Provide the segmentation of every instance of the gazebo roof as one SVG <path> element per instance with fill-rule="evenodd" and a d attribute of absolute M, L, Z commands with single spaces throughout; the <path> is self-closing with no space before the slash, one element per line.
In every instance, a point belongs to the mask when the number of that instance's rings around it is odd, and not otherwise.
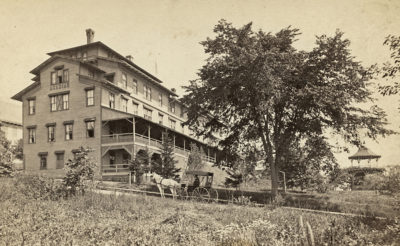
<path fill-rule="evenodd" d="M 355 154 L 349 157 L 347 157 L 351 160 L 363 160 L 378 159 L 382 156 L 381 155 L 377 155 L 367 148 L 363 146 L 361 146 Z"/>

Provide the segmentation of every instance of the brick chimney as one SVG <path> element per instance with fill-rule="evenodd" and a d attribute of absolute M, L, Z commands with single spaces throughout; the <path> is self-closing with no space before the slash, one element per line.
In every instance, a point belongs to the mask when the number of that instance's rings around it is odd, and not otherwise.
<path fill-rule="evenodd" d="M 88 44 L 92 43 L 94 38 L 94 33 L 95 35 L 94 29 L 93 31 L 90 27 L 89 29 L 86 29 L 87 43 Z"/>

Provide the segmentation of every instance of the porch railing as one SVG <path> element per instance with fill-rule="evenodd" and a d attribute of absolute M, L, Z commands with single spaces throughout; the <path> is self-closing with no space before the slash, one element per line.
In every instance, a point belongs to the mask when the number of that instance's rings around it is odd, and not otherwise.
<path fill-rule="evenodd" d="M 133 134 L 131 133 L 122 133 L 120 134 L 103 135 L 102 138 L 102 143 L 119 143 L 128 142 L 133 143 Z M 159 148 L 162 148 L 162 141 L 156 139 L 150 138 L 147 136 L 136 133 L 135 136 L 135 142 Z M 176 153 L 183 155 L 189 155 L 191 150 L 187 150 L 182 148 L 178 146 L 175 146 L 174 151 Z M 202 158 L 203 161 L 215 163 L 215 158 L 210 156 L 203 155 Z"/>
<path fill-rule="evenodd" d="M 111 143 L 128 142 L 133 142 L 133 134 L 131 133 L 122 133 L 124 134 L 119 134 L 103 135 L 102 138 L 102 143 Z"/>
<path fill-rule="evenodd" d="M 127 164 L 111 164 L 107 165 L 102 165 L 102 172 L 105 173 L 115 173 L 128 172 L 130 170 L 129 167 L 131 165 Z"/>
<path fill-rule="evenodd" d="M 55 90 L 59 89 L 68 88 L 69 86 L 69 82 L 62 82 L 64 83 L 59 83 L 50 85 L 50 90 Z"/>

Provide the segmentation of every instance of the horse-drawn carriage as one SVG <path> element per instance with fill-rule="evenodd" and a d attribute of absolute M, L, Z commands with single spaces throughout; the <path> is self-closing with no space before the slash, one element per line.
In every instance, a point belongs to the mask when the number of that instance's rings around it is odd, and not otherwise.
<path fill-rule="evenodd" d="M 185 200 L 192 199 L 198 201 L 209 202 L 214 201 L 218 201 L 218 194 L 217 190 L 213 189 L 212 186 L 214 174 L 212 172 L 198 171 L 187 171 L 183 174 L 182 178 L 181 183 L 176 182 L 175 180 L 162 178 L 160 175 L 154 173 L 144 174 L 151 178 L 156 184 L 159 190 L 162 197 L 164 197 L 164 189 L 169 188 L 173 197 L 177 197 L 180 199 Z"/>
<path fill-rule="evenodd" d="M 217 190 L 213 189 L 212 186 L 214 175 L 212 172 L 198 171 L 193 170 L 191 171 L 186 171 L 182 177 L 181 186 L 177 191 L 179 198 L 184 199 L 192 199 L 200 201 L 208 202 L 213 201 L 218 201 L 218 194 Z"/>

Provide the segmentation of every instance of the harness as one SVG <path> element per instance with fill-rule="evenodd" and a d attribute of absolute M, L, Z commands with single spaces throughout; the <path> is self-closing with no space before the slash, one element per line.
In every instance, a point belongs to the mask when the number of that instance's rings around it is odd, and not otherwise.
<path fill-rule="evenodd" d="M 162 180 L 165 178 L 161 177 L 161 179 L 159 183 L 156 182 L 156 184 L 162 185 Z"/>

